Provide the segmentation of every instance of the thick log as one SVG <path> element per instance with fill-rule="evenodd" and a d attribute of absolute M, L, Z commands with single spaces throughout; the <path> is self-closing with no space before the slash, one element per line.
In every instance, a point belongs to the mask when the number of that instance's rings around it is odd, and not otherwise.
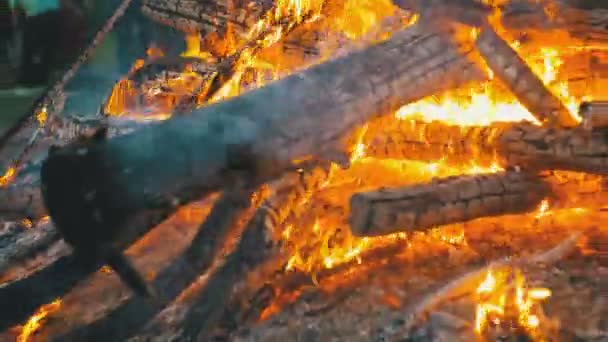
<path fill-rule="evenodd" d="M 452 125 L 438 121 L 427 122 L 414 120 L 400 120 L 393 117 L 389 118 L 383 118 L 370 122 L 369 127 L 363 139 L 365 146 L 365 156 L 384 159 L 406 159 L 435 162 L 440 160 L 448 165 L 458 167 L 466 167 L 474 164 L 483 167 L 489 167 L 494 164 L 502 164 L 501 156 L 497 152 L 498 140 L 503 132 L 514 124 L 498 122 L 488 126 L 464 126 Z"/>
<path fill-rule="evenodd" d="M 580 126 L 574 129 L 554 129 L 547 127 L 540 127 L 530 124 L 518 124 L 507 130 L 501 135 L 498 152 L 505 158 L 507 165 L 520 166 L 530 169 L 545 170 L 563 170 L 592 173 L 593 174 L 604 175 L 608 174 L 608 139 L 605 130 L 595 130 L 590 132 Z"/>
<path fill-rule="evenodd" d="M 482 217 L 521 213 L 532 210 L 550 193 L 549 186 L 536 176 L 518 172 L 504 172 L 494 174 L 450 177 L 445 179 L 437 179 L 430 183 L 416 186 L 394 189 L 384 189 L 377 191 L 356 194 L 351 199 L 350 211 L 351 209 L 350 223 L 353 234 L 360 236 L 375 236 L 401 232 L 411 232 L 445 224 L 462 222 Z"/>
<path fill-rule="evenodd" d="M 219 0 L 143 0 L 142 10 L 145 15 L 157 22 L 187 32 L 200 32 L 204 34 L 215 33 L 223 35 L 230 29 L 234 33 L 241 35 L 247 33 L 251 28 L 273 5 L 273 0 L 247 0 L 241 1 Z"/>
<path fill-rule="evenodd" d="M 395 34 L 390 40 L 309 69 L 238 97 L 206 107 L 188 116 L 176 117 L 153 126 L 144 127 L 131 134 L 107 140 L 97 136 L 51 151 L 42 168 L 43 195 L 51 217 L 69 243 L 89 255 L 96 253 L 103 259 L 103 250 L 114 248 L 115 241 L 124 241 L 123 234 L 146 231 L 175 210 L 177 206 L 191 201 L 239 179 L 251 184 L 259 184 L 292 167 L 292 161 L 313 155 L 321 158 L 335 154 L 340 138 L 375 114 L 394 111 L 404 104 L 437 92 L 454 87 L 479 76 L 476 66 L 468 58 L 467 42 L 457 43 L 447 33 L 438 33 L 420 24 Z"/>
<path fill-rule="evenodd" d="M 589 131 L 581 127 L 571 129 L 542 127 L 527 123 L 512 123 L 498 122 L 488 126 L 472 126 L 466 127 L 449 125 L 438 121 L 428 123 L 417 121 L 395 121 L 382 125 L 373 124 L 364 140 L 366 144 L 365 155 L 370 157 L 400 159 L 409 159 L 435 162 L 441 160 L 450 165 L 461 167 L 475 165 L 486 167 L 496 164 L 503 167 L 518 166 L 531 170 L 558 170 L 582 172 L 603 175 L 608 174 L 608 141 L 604 130 Z"/>
<path fill-rule="evenodd" d="M 577 125 L 577 121 L 557 97 L 550 92 L 520 56 L 491 28 L 487 25 L 478 35 L 476 45 L 488 65 L 495 74 L 513 93 L 519 100 L 540 122 L 565 127 L 573 127 Z"/>

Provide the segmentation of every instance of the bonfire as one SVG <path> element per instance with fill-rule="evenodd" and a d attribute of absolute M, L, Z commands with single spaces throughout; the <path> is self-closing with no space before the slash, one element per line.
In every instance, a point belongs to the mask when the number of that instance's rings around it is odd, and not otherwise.
<path fill-rule="evenodd" d="M 249 341 L 410 340 L 433 341 L 524 339 L 539 341 L 602 340 L 608 338 L 605 287 L 608 232 L 602 224 L 608 203 L 604 175 L 608 174 L 608 9 L 586 1 L 446 0 L 141 0 L 141 11 L 152 25 L 167 26 L 184 36 L 183 52 L 175 54 L 155 43 L 134 60 L 129 72 L 105 90 L 96 111 L 81 112 L 79 92 L 67 92 L 71 81 L 132 2 L 125 0 L 99 31 L 81 57 L 0 141 L 3 175 L 0 179 L 0 297 L 3 338 L 23 340 L 173 341 L 212 340 Z"/>

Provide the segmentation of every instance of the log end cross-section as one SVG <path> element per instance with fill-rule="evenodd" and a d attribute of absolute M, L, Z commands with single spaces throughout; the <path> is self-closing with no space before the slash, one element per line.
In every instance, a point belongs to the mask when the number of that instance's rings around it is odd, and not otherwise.
<path fill-rule="evenodd" d="M 359 236 L 374 236 L 421 230 L 440 225 L 462 222 L 482 217 L 527 212 L 536 207 L 550 192 L 548 185 L 534 175 L 512 171 L 502 173 L 466 176 L 457 176 L 435 180 L 431 183 L 403 188 L 388 189 L 356 194 L 351 198 L 351 211 L 350 222 L 353 233 Z"/>

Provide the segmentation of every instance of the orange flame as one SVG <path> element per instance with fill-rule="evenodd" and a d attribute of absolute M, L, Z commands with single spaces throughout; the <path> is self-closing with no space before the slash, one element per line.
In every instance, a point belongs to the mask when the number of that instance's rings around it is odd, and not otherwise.
<path fill-rule="evenodd" d="M 521 271 L 507 268 L 500 270 L 490 270 L 483 281 L 478 287 L 476 293 L 478 300 L 475 321 L 475 331 L 481 335 L 489 325 L 499 325 L 502 319 L 508 321 L 523 329 L 532 336 L 539 336 L 539 328 L 542 316 L 542 310 L 539 306 L 539 302 L 547 299 L 551 294 L 551 290 L 544 288 L 528 288 L 524 277 Z"/>
<path fill-rule="evenodd" d="M 48 304 L 41 306 L 37 311 L 28 321 L 23 327 L 17 339 L 18 342 L 27 342 L 31 336 L 39 330 L 44 322 L 47 316 L 51 313 L 55 312 L 60 309 L 61 305 L 61 299 L 57 299 L 52 302 Z"/>

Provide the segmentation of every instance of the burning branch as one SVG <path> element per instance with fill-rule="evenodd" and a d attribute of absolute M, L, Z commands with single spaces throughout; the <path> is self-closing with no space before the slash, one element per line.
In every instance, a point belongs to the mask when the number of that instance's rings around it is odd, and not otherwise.
<path fill-rule="evenodd" d="M 427 123 L 416 121 L 404 121 L 384 126 L 373 125 L 364 141 L 369 142 L 366 148 L 366 156 L 372 157 L 432 161 L 442 160 L 448 164 L 463 167 L 473 163 L 483 167 L 488 167 L 496 163 L 502 167 L 519 166 L 529 171 L 538 170 L 561 170 L 583 172 L 601 175 L 608 174 L 608 160 L 605 156 L 608 151 L 608 141 L 603 130 L 586 131 L 582 126 L 571 129 L 543 127 L 527 123 L 494 123 L 489 126 L 460 126 L 450 125 L 437 121 Z"/>
<path fill-rule="evenodd" d="M 567 127 L 574 127 L 579 123 L 558 98 L 545 88 L 543 83 L 533 72 L 525 62 L 493 29 L 488 26 L 482 29 L 476 41 L 476 45 L 484 59 L 494 73 L 513 93 L 530 112 L 541 122 Z"/>
<path fill-rule="evenodd" d="M 280 256 L 281 248 L 276 242 L 278 230 L 290 215 L 290 211 L 309 196 L 310 192 L 319 188 L 320 184 L 324 182 L 328 174 L 328 166 L 322 165 L 303 172 L 291 173 L 275 183 L 273 194 L 264 201 L 251 220 L 247 223 L 241 239 L 235 248 L 226 258 L 220 266 L 210 274 L 202 289 L 187 295 L 187 299 L 168 308 L 149 324 L 133 341 L 148 340 L 151 336 L 176 337 L 183 339 L 194 339 L 200 331 L 207 331 L 215 326 L 226 308 L 235 285 L 251 271 L 271 258 Z M 176 311 L 180 312 L 180 326 L 184 326 L 178 333 L 167 327 L 175 325 L 175 316 L 171 313 Z"/>

